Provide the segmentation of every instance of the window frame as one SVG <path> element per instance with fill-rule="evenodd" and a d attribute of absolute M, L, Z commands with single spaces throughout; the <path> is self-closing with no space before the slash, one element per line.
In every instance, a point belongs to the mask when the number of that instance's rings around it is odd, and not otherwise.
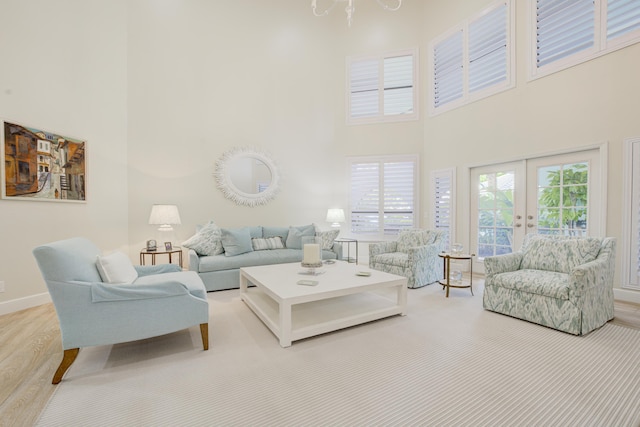
<path fill-rule="evenodd" d="M 380 241 L 394 239 L 398 233 L 385 233 L 385 224 L 383 220 L 384 215 L 384 211 L 378 211 L 378 215 L 381 220 L 379 223 L 378 231 L 375 233 L 354 232 L 352 226 L 352 175 L 351 173 L 353 164 L 362 163 L 379 163 L 383 169 L 385 163 L 406 162 L 413 162 L 414 166 L 413 181 L 413 223 L 411 228 L 419 227 L 420 221 L 419 183 L 420 169 L 420 156 L 417 154 L 408 154 L 404 155 L 355 156 L 347 157 L 346 162 L 347 176 L 349 181 L 348 188 L 348 198 L 347 221 L 349 235 L 356 236 L 361 240 Z M 380 191 L 383 184 L 383 177 L 380 176 L 378 190 Z M 383 196 L 382 201 L 385 201 Z"/>
<path fill-rule="evenodd" d="M 418 48 L 410 48 L 374 55 L 352 56 L 347 57 L 346 62 L 346 125 L 357 125 L 378 123 L 399 122 L 419 120 L 419 75 L 418 70 L 419 62 Z M 374 116 L 360 117 L 352 117 L 351 112 L 351 67 L 354 62 L 370 61 L 374 60 L 378 62 L 378 93 L 384 95 L 384 63 L 385 59 L 412 55 L 413 59 L 412 91 L 413 97 L 413 112 L 410 114 L 395 114 L 385 115 L 384 110 L 384 96 L 379 96 L 378 102 L 379 102 L 378 114 Z"/>
<path fill-rule="evenodd" d="M 516 38 L 515 25 L 516 21 L 514 0 L 498 0 L 491 3 L 480 12 L 466 19 L 429 42 L 428 64 L 429 76 L 428 82 L 429 90 L 429 115 L 434 116 L 486 98 L 516 87 Z M 506 70 L 506 79 L 500 82 L 473 93 L 469 93 L 469 28 L 471 24 L 476 22 L 502 5 L 506 5 Z M 451 37 L 458 32 L 462 32 L 462 39 L 463 93 L 461 97 L 439 106 L 435 106 L 435 59 L 434 50 L 439 43 Z"/>
<path fill-rule="evenodd" d="M 622 289 L 640 290 L 640 278 L 637 283 L 632 283 L 631 276 L 631 270 L 640 268 L 640 213 L 638 210 L 640 207 L 640 201 L 638 185 L 639 179 L 635 182 L 633 174 L 634 169 L 640 171 L 640 137 L 635 137 L 631 138 L 626 138 L 623 142 L 624 159 L 623 170 L 623 225 L 621 258 L 622 258 Z M 634 205 L 634 193 L 636 193 L 637 203 Z M 636 243 L 631 236 L 636 236 Z M 634 155 L 639 158 L 634 160 Z M 636 259 L 635 263 L 632 258 Z"/>
<path fill-rule="evenodd" d="M 594 0 L 594 28 L 593 47 L 556 60 L 541 67 L 537 67 L 537 0 L 528 0 L 528 24 L 529 50 L 528 59 L 529 63 L 527 80 L 532 81 L 581 64 L 629 46 L 640 42 L 640 28 L 610 40 L 607 39 L 607 22 L 608 0 Z"/>

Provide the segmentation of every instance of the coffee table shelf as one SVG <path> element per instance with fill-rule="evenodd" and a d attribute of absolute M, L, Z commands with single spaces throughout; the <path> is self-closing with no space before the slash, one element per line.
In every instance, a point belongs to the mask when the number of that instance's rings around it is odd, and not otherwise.
<path fill-rule="evenodd" d="M 360 277 L 355 275 L 356 269 L 353 264 L 337 263 L 326 268 L 326 273 L 318 277 L 318 286 L 307 286 L 297 285 L 299 264 L 288 264 L 242 268 L 240 274 L 240 292 L 241 298 L 279 340 L 282 347 L 288 347 L 294 341 L 395 315 L 404 315 L 406 310 L 406 278 L 387 273 L 374 271 L 370 277 Z M 386 288 L 395 288 L 396 301 L 375 292 Z M 248 286 L 255 283 L 255 287 Z"/>

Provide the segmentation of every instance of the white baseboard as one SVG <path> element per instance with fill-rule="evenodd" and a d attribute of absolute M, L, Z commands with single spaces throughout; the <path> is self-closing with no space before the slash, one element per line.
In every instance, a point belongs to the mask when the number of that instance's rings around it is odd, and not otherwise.
<path fill-rule="evenodd" d="M 27 297 L 11 300 L 3 302 L 0 302 L 0 315 L 8 314 L 29 308 L 37 306 L 48 303 L 52 301 L 49 292 L 38 294 Z"/>
<path fill-rule="evenodd" d="M 624 289 L 614 288 L 614 299 L 618 300 L 635 303 L 640 304 L 640 292 L 632 290 Z"/>

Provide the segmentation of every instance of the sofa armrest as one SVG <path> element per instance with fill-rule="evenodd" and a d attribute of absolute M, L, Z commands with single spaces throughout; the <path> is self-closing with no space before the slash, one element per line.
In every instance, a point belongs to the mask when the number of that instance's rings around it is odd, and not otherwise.
<path fill-rule="evenodd" d="M 609 262 L 605 259 L 596 259 L 596 260 L 577 266 L 571 270 L 569 280 L 569 286 L 571 291 L 581 294 L 585 291 L 594 287 L 605 286 L 613 287 L 613 273 Z"/>
<path fill-rule="evenodd" d="M 371 257 L 385 253 L 389 253 L 396 252 L 397 246 L 397 241 L 392 241 L 390 242 L 384 242 L 374 243 L 369 245 L 369 253 L 370 257 Z"/>
<path fill-rule="evenodd" d="M 188 266 L 190 271 L 193 271 L 198 272 L 199 270 L 199 266 L 200 258 L 198 254 L 192 249 L 188 249 Z"/>
<path fill-rule="evenodd" d="M 160 265 L 142 266 L 137 266 L 139 265 L 134 266 L 137 272 L 139 277 L 157 274 L 163 274 L 165 273 L 181 271 L 180 265 L 172 264 L 158 264 Z"/>
<path fill-rule="evenodd" d="M 486 277 L 487 277 L 501 273 L 508 272 L 517 271 L 520 267 L 523 255 L 521 252 L 513 252 L 513 253 L 494 256 L 484 258 L 484 266 Z"/>
<path fill-rule="evenodd" d="M 342 260 L 342 252 L 343 254 L 342 244 L 337 242 L 334 242 L 331 249 L 336 255 L 336 259 L 340 260 L 341 258 Z"/>
<path fill-rule="evenodd" d="M 188 288 L 182 283 L 175 280 L 170 280 L 162 283 L 128 284 L 109 284 L 98 282 L 91 285 L 91 294 L 93 303 L 150 299 L 169 297 L 188 294 Z"/>

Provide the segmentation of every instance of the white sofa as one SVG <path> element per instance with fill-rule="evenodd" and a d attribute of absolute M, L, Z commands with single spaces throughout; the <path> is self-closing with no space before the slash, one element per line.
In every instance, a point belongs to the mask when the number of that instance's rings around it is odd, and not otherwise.
<path fill-rule="evenodd" d="M 189 249 L 188 254 L 189 270 L 197 272 L 205 285 L 207 291 L 212 291 L 239 288 L 239 271 L 241 267 L 297 262 L 302 262 L 303 252 L 301 245 L 301 236 L 319 236 L 323 241 L 322 259 L 342 259 L 342 246 L 334 242 L 339 230 L 320 231 L 313 225 L 290 227 L 254 226 L 230 229 L 220 228 L 211 222 L 199 228 L 197 234 L 182 244 Z"/>

